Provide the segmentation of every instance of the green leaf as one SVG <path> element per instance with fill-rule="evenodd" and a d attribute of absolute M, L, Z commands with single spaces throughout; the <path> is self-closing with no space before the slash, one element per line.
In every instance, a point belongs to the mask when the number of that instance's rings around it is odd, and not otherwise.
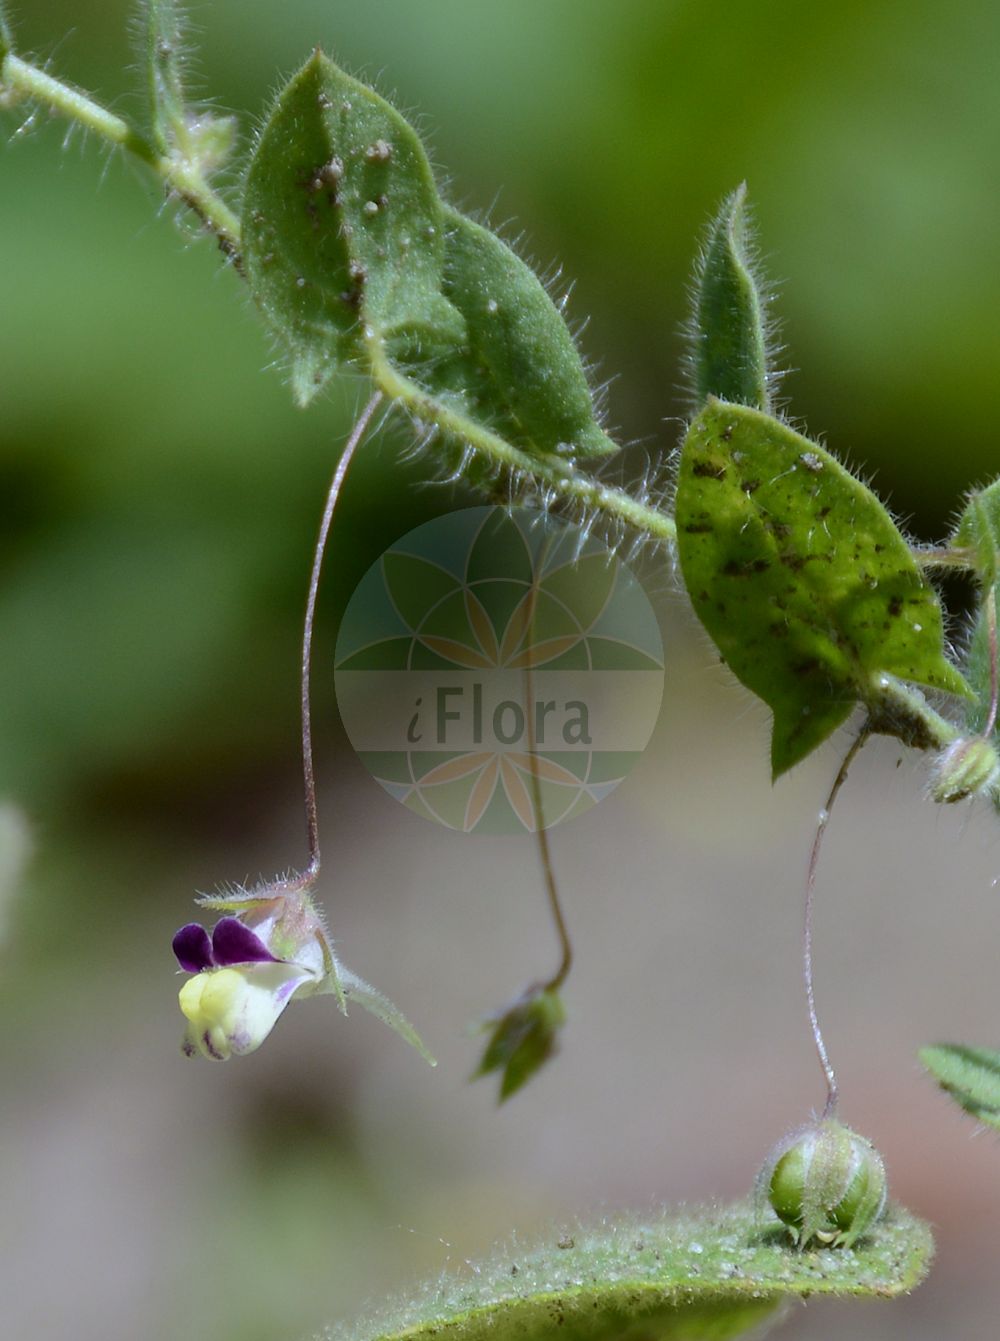
<path fill-rule="evenodd" d="M 918 1054 L 921 1062 L 943 1089 L 952 1096 L 961 1107 L 981 1123 L 1000 1129 L 1000 1053 L 986 1049 L 957 1044 L 941 1044 L 922 1048 Z"/>
<path fill-rule="evenodd" d="M 991 584 L 983 595 L 970 637 L 967 643 L 963 660 L 964 673 L 974 696 L 967 711 L 966 724 L 969 732 L 980 733 L 987 724 L 992 696 L 992 664 L 990 644 L 989 602 L 993 602 L 995 612 L 999 614 L 996 586 Z"/>
<path fill-rule="evenodd" d="M 996 582 L 1000 568 L 1000 479 L 985 488 L 972 493 L 955 529 L 951 542 L 954 547 L 976 550 L 979 577 L 986 588 Z"/>
<path fill-rule="evenodd" d="M 551 989 L 532 987 L 503 1012 L 487 1021 L 485 1027 L 490 1033 L 480 1065 L 472 1078 L 477 1079 L 496 1070 L 502 1072 L 499 1101 L 503 1102 L 518 1090 L 556 1053 L 558 1031 L 565 1022 L 565 1008 L 557 992 Z"/>
<path fill-rule="evenodd" d="M 601 1219 L 600 1224 L 553 1232 L 535 1248 L 511 1242 L 461 1276 L 436 1278 L 415 1300 L 331 1334 L 331 1341 L 544 1341 L 618 1341 L 625 1336 L 656 1341 L 723 1341 L 780 1318 L 786 1300 L 820 1294 L 876 1298 L 894 1297 L 910 1291 L 924 1277 L 934 1248 L 929 1228 L 897 1207 L 851 1250 L 829 1249 L 801 1252 L 787 1246 L 787 1232 L 773 1220 L 762 1226 L 750 1204 L 730 1207 Z"/>
<path fill-rule="evenodd" d="M 246 269 L 250 287 L 270 326 L 291 351 L 294 394 L 303 406 L 346 361 L 364 360 L 361 315 L 375 339 L 402 328 L 415 340 L 427 329 L 439 338 L 462 340 L 463 322 L 441 295 L 444 237 L 441 207 L 428 160 L 416 133 L 386 101 L 317 52 L 283 89 L 258 142 L 247 178 L 243 224 Z"/>
<path fill-rule="evenodd" d="M 676 502 L 679 556 L 685 583 L 700 619 L 735 675 L 768 704 L 773 713 L 772 766 L 775 778 L 807 755 L 845 720 L 856 702 L 875 698 L 878 676 L 886 674 L 956 694 L 969 694 L 963 678 L 945 658 L 941 606 L 880 500 L 823 449 L 765 413 L 712 399 L 691 425 L 683 445 Z"/>
<path fill-rule="evenodd" d="M 993 601 L 996 609 L 996 587 L 1000 573 L 1000 480 L 971 494 L 951 540 L 953 547 L 974 550 L 981 591 L 980 605 L 965 652 L 963 669 L 975 697 L 967 715 L 967 725 L 970 731 L 980 733 L 988 719 L 992 695 L 992 667 L 991 663 L 989 603 Z"/>
<path fill-rule="evenodd" d="M 776 377 L 768 366 L 766 299 L 755 271 L 754 257 L 748 238 L 745 183 L 727 197 L 710 226 L 696 266 L 693 287 L 693 310 L 688 332 L 690 347 L 687 361 L 695 407 L 700 408 L 710 396 L 768 411 L 771 404 L 770 388 Z"/>
<path fill-rule="evenodd" d="M 338 983 L 338 996 L 350 1002 L 355 1002 L 374 1015 L 418 1051 L 431 1066 L 437 1066 L 436 1061 L 416 1031 L 399 1009 L 383 994 L 340 964 L 335 963 L 335 976 Z"/>
<path fill-rule="evenodd" d="M 389 103 L 317 52 L 280 94 L 255 151 L 247 179 L 243 224 L 246 276 L 266 319 L 291 356 L 293 389 L 300 404 L 306 404 L 337 370 L 352 362 L 367 370 L 388 395 L 400 398 L 422 423 L 435 424 L 462 447 L 493 434 L 492 453 L 511 460 L 520 451 L 576 457 L 607 455 L 617 449 L 599 427 L 583 363 L 564 320 L 535 274 L 497 236 L 442 203 L 424 148 L 414 130 Z"/>
<path fill-rule="evenodd" d="M 229 155 L 234 145 L 236 124 L 232 117 L 218 117 L 190 105 L 183 78 L 184 34 L 179 7 L 174 0 L 144 0 L 146 41 L 145 50 L 152 133 L 155 146 L 163 156 L 180 158 L 188 168 L 207 176 L 217 169 Z"/>
<path fill-rule="evenodd" d="M 467 335 L 461 347 L 431 361 L 413 376 L 432 393 L 461 392 L 464 413 L 515 444 L 530 450 L 561 453 L 571 457 L 601 457 L 617 452 L 617 446 L 601 429 L 596 419 L 592 394 L 579 353 L 563 317 L 533 270 L 490 230 L 446 206 L 447 237 L 444 294 L 464 317 Z"/>

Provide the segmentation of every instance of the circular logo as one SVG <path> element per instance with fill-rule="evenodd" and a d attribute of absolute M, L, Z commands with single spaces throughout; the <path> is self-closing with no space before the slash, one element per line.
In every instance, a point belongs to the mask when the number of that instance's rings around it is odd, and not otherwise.
<path fill-rule="evenodd" d="M 466 833 L 524 833 L 583 814 L 617 787 L 646 747 L 658 716 L 663 690 L 663 647 L 655 614 L 639 582 L 625 564 L 580 529 L 525 509 L 479 507 L 455 512 L 422 525 L 394 544 L 366 573 L 347 606 L 336 646 L 335 681 L 339 706 L 350 740 L 367 769 L 389 794 L 416 814 Z"/>

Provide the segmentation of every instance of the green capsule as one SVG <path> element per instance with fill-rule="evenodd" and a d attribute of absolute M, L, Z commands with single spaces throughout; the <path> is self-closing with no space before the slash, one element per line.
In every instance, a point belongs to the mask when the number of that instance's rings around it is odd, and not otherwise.
<path fill-rule="evenodd" d="M 1000 775 L 1000 756 L 990 740 L 977 736 L 959 738 L 947 747 L 936 760 L 931 782 L 931 794 L 938 803 L 952 803 L 992 790 Z"/>
<path fill-rule="evenodd" d="M 767 1198 L 776 1215 L 790 1228 L 800 1248 L 812 1246 L 850 1246 L 880 1218 L 886 1205 L 887 1181 L 882 1159 L 870 1142 L 833 1119 L 826 1119 L 794 1133 L 773 1152 L 764 1171 Z"/>

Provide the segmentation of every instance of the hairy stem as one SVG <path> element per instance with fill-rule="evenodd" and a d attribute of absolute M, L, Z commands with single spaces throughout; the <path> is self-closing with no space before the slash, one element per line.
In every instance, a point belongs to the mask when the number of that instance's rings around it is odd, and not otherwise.
<path fill-rule="evenodd" d="M 979 566 L 978 557 L 974 549 L 959 547 L 930 547 L 912 546 L 911 552 L 916 562 L 925 568 L 948 568 L 971 572 L 977 571 Z"/>
<path fill-rule="evenodd" d="M 1000 697 L 1000 679 L 998 679 L 998 638 L 996 596 L 996 586 L 992 585 L 987 595 L 988 648 L 990 663 L 990 701 L 987 719 L 981 734 L 983 739 L 988 741 L 993 734 L 997 722 L 998 704 Z"/>
<path fill-rule="evenodd" d="M 673 519 L 657 509 L 634 498 L 624 490 L 606 486 L 578 469 L 573 463 L 551 455 L 534 455 L 517 447 L 470 420 L 455 409 L 432 397 L 411 380 L 398 372 L 387 358 L 378 334 L 369 329 L 364 334 L 373 379 L 389 398 L 399 402 L 414 418 L 428 425 L 434 424 L 451 437 L 466 445 L 506 471 L 531 476 L 566 501 L 580 503 L 668 544 L 676 539 L 676 527 Z"/>
<path fill-rule="evenodd" d="M 149 140 L 127 121 L 106 109 L 87 95 L 13 54 L 7 54 L 0 66 L 0 88 L 34 100 L 126 151 L 152 169 L 163 181 L 201 220 L 216 237 L 222 250 L 239 266 L 240 246 L 240 223 L 238 217 L 210 187 L 197 163 L 182 157 L 159 152 Z"/>
<path fill-rule="evenodd" d="M 893 736 L 912 748 L 940 750 L 954 742 L 961 733 L 958 728 L 934 710 L 920 690 L 886 673 L 878 673 L 872 680 L 864 700 L 869 712 L 871 732 Z"/>
<path fill-rule="evenodd" d="M 839 1094 L 836 1076 L 830 1061 L 819 1022 L 815 999 L 813 972 L 812 942 L 814 893 L 819 859 L 823 840 L 833 807 L 854 760 L 871 733 L 867 720 L 845 756 L 828 795 L 824 808 L 820 812 L 809 861 L 806 884 L 803 937 L 803 971 L 809 1019 L 815 1048 L 827 1082 L 827 1096 L 823 1114 L 824 1119 L 835 1115 Z"/>

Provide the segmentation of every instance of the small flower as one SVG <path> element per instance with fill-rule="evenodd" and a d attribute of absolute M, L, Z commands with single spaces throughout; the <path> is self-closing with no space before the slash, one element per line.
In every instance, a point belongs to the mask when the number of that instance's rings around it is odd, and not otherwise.
<path fill-rule="evenodd" d="M 199 923 L 188 923 L 173 937 L 173 950 L 182 969 L 192 974 L 179 991 L 179 1004 L 188 1023 L 182 1044 L 184 1054 L 218 1060 L 253 1052 L 261 1045 L 290 1001 L 320 994 L 334 994 L 345 1016 L 349 997 L 390 1025 L 434 1064 L 416 1033 L 392 1003 L 337 962 L 321 919 L 306 889 L 274 886 L 257 891 L 241 891 L 225 897 L 208 896 L 200 900 L 202 906 L 225 913 L 210 932 Z"/>
<path fill-rule="evenodd" d="M 323 926 L 307 894 L 299 892 L 260 898 L 242 892 L 229 899 L 202 900 L 208 906 L 231 910 L 217 922 L 211 933 L 196 922 L 182 927 L 173 938 L 173 949 L 182 969 L 194 974 L 181 989 L 178 1002 L 189 1024 L 182 1045 L 184 1053 L 220 1060 L 254 1051 L 264 1040 L 291 999 L 336 989 L 332 956 Z"/>

